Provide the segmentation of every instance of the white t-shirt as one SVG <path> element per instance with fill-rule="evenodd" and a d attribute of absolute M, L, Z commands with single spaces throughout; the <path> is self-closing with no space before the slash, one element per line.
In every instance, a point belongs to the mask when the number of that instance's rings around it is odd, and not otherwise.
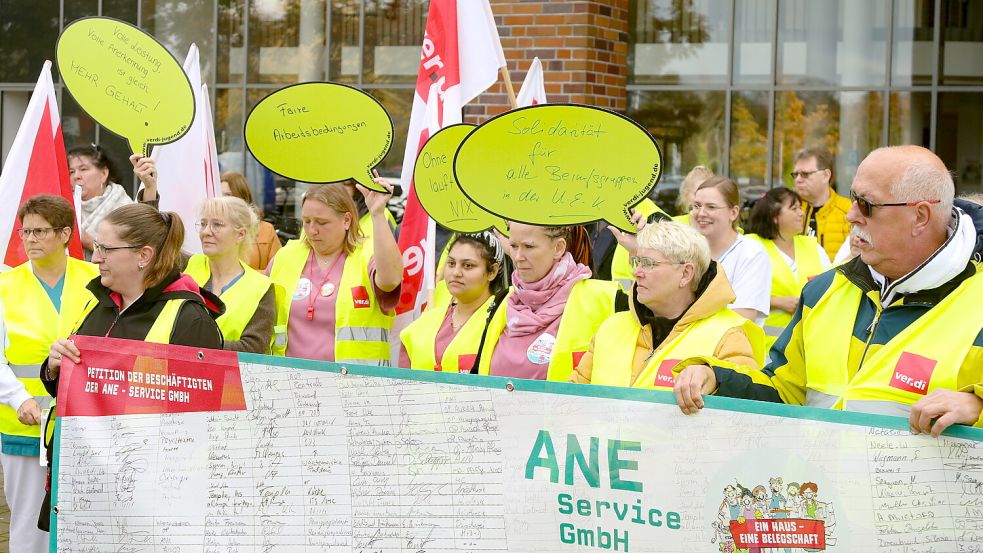
<path fill-rule="evenodd" d="M 728 306 L 733 309 L 753 309 L 759 313 L 754 322 L 761 326 L 770 311 L 771 284 L 772 276 L 771 265 L 767 252 L 759 242 L 739 234 L 734 243 L 723 252 L 717 261 L 724 271 L 736 295 L 736 301 Z"/>

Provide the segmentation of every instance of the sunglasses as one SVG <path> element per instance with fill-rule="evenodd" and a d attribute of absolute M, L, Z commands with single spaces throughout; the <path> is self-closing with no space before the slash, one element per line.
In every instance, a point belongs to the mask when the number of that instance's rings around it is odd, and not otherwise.
<path fill-rule="evenodd" d="M 887 203 L 873 203 L 851 192 L 851 200 L 856 203 L 859 211 L 864 217 L 869 217 L 872 215 L 874 207 L 887 207 L 910 206 L 914 206 L 922 203 L 935 204 L 940 203 L 941 200 L 937 199 L 933 200 L 922 200 L 909 202 Z"/>

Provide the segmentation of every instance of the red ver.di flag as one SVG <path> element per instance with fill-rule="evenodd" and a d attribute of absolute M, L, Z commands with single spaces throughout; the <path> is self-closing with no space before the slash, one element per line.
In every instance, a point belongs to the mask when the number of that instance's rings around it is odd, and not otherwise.
<path fill-rule="evenodd" d="M 415 318 L 421 309 L 433 284 L 435 262 L 434 241 L 435 225 L 423 209 L 416 195 L 412 180 L 416 157 L 429 136 L 441 128 L 462 122 L 462 107 L 497 81 L 499 68 L 505 66 L 505 58 L 488 0 L 431 0 L 428 15 L 400 182 L 408 188 L 408 198 L 399 239 L 404 265 L 402 288 L 393 335 L 398 336 L 399 331 Z M 399 348 L 399 340 L 394 340 L 394 347 Z"/>
<path fill-rule="evenodd" d="M 59 416 L 94 416 L 225 411 L 245 410 L 245 403 L 237 356 L 233 351 L 213 350 L 100 337 L 74 336 L 73 340 L 81 353 L 78 365 L 65 358 L 61 370 L 58 394 Z"/>

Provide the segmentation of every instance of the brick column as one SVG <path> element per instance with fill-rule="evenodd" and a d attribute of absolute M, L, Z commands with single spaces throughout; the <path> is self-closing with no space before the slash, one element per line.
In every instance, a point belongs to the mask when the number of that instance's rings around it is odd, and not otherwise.
<path fill-rule="evenodd" d="M 531 1 L 527 0 L 490 0 L 516 94 L 534 57 L 539 57 L 543 65 L 546 92 L 550 103 L 579 103 L 597 106 L 623 112 L 626 107 L 628 32 L 628 0 Z M 477 124 L 510 108 L 504 84 L 501 80 L 465 108 L 465 121 Z"/>

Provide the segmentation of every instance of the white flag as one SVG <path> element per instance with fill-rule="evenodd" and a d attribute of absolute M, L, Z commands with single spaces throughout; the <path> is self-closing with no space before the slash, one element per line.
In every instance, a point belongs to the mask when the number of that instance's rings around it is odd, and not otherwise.
<path fill-rule="evenodd" d="M 518 107 L 523 107 L 548 103 L 546 95 L 543 69 L 542 64 L 538 57 L 535 57 L 527 73 L 517 97 L 517 103 Z"/>

